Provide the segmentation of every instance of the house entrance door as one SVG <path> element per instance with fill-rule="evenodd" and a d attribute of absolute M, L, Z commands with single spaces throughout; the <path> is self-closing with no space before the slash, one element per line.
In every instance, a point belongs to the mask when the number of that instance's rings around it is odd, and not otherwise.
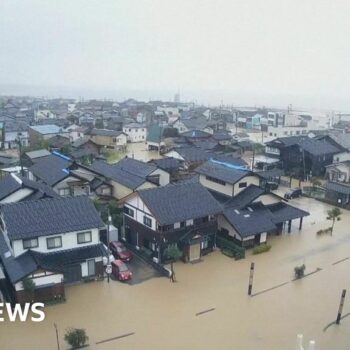
<path fill-rule="evenodd" d="M 190 245 L 189 254 L 189 260 L 190 262 L 195 261 L 200 259 L 200 255 L 201 251 L 200 243 L 192 245 Z"/>

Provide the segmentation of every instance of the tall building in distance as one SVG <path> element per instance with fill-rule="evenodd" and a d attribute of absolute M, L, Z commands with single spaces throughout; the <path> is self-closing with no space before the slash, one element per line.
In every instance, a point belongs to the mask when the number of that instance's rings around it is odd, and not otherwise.
<path fill-rule="evenodd" d="M 175 103 L 179 103 L 180 101 L 180 94 L 178 91 L 174 96 L 174 101 Z"/>

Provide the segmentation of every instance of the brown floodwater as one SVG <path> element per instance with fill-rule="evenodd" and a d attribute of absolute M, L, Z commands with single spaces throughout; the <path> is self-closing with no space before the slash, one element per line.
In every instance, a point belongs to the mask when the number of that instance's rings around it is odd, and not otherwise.
<path fill-rule="evenodd" d="M 61 350 L 68 348 L 63 339 L 65 329 L 69 327 L 85 328 L 90 339 L 89 349 L 112 350 L 148 349 L 152 350 L 207 349 L 230 350 L 234 349 L 261 350 L 294 349 L 297 333 L 303 333 L 305 341 L 316 340 L 316 350 L 345 350 L 350 348 L 350 317 L 343 319 L 340 326 L 332 326 L 324 333 L 323 327 L 335 320 L 342 288 L 350 289 L 350 258 L 334 265 L 337 261 L 350 257 L 350 212 L 345 212 L 341 221 L 336 224 L 333 236 L 316 237 L 316 230 L 330 226 L 325 217 L 328 206 L 310 199 L 303 198 L 291 201 L 294 205 L 307 209 L 313 214 L 305 220 L 303 231 L 299 234 L 297 222 L 293 226 L 293 233 L 271 238 L 272 248 L 270 252 L 255 256 L 249 253 L 245 260 L 235 261 L 217 251 L 204 257 L 202 262 L 194 264 L 175 263 L 177 283 L 172 284 L 165 278 L 155 278 L 139 284 L 129 285 L 113 281 L 109 284 L 105 281 L 66 287 L 67 303 L 46 307 L 46 320 L 38 324 L 27 322 L 6 323 L 0 324 L 0 350 L 35 349 L 57 349 L 55 337 L 54 322 L 58 327 Z M 251 297 L 247 296 L 249 268 L 251 262 L 255 262 L 254 293 L 285 283 L 280 287 Z M 306 264 L 306 273 L 321 270 L 303 279 L 292 282 L 294 266 Z M 350 294 L 345 302 L 343 315 L 350 312 Z M 129 336 L 98 344 L 102 341 L 131 333 Z M 196 316 L 206 310 L 210 311 Z"/>
<path fill-rule="evenodd" d="M 126 152 L 124 152 L 124 155 L 126 155 L 129 157 L 133 157 L 138 160 L 141 160 L 146 162 L 153 159 L 157 159 L 163 157 L 161 156 L 160 156 L 158 151 L 149 151 L 148 152 L 146 143 L 145 143 L 139 142 L 141 143 L 128 143 Z"/>

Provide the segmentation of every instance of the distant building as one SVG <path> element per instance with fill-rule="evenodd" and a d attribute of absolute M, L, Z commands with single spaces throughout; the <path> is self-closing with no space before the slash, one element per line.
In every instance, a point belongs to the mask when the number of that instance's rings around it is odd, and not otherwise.
<path fill-rule="evenodd" d="M 30 144 L 34 144 L 41 140 L 47 140 L 57 135 L 69 138 L 69 132 L 66 131 L 62 128 L 52 124 L 53 125 L 42 125 L 30 126 L 28 130 L 29 134 L 29 138 Z"/>
<path fill-rule="evenodd" d="M 127 136 L 127 141 L 132 143 L 139 142 L 145 142 L 147 137 L 147 128 L 145 125 L 136 123 L 130 123 L 132 124 L 127 124 L 123 126 L 123 131 Z"/>
<path fill-rule="evenodd" d="M 89 132 L 87 134 L 94 143 L 100 146 L 111 149 L 125 149 L 127 144 L 127 136 L 124 132 L 112 130 L 104 129 L 95 129 L 97 128 L 93 129 Z"/>

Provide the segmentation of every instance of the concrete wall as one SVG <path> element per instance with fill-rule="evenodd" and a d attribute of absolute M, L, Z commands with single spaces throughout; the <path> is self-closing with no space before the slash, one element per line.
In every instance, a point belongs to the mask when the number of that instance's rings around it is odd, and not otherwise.
<path fill-rule="evenodd" d="M 145 142 L 147 137 L 147 128 L 145 127 L 124 127 L 123 130 L 124 133 L 127 134 L 127 139 L 128 141 L 133 143 L 136 142 Z"/>

